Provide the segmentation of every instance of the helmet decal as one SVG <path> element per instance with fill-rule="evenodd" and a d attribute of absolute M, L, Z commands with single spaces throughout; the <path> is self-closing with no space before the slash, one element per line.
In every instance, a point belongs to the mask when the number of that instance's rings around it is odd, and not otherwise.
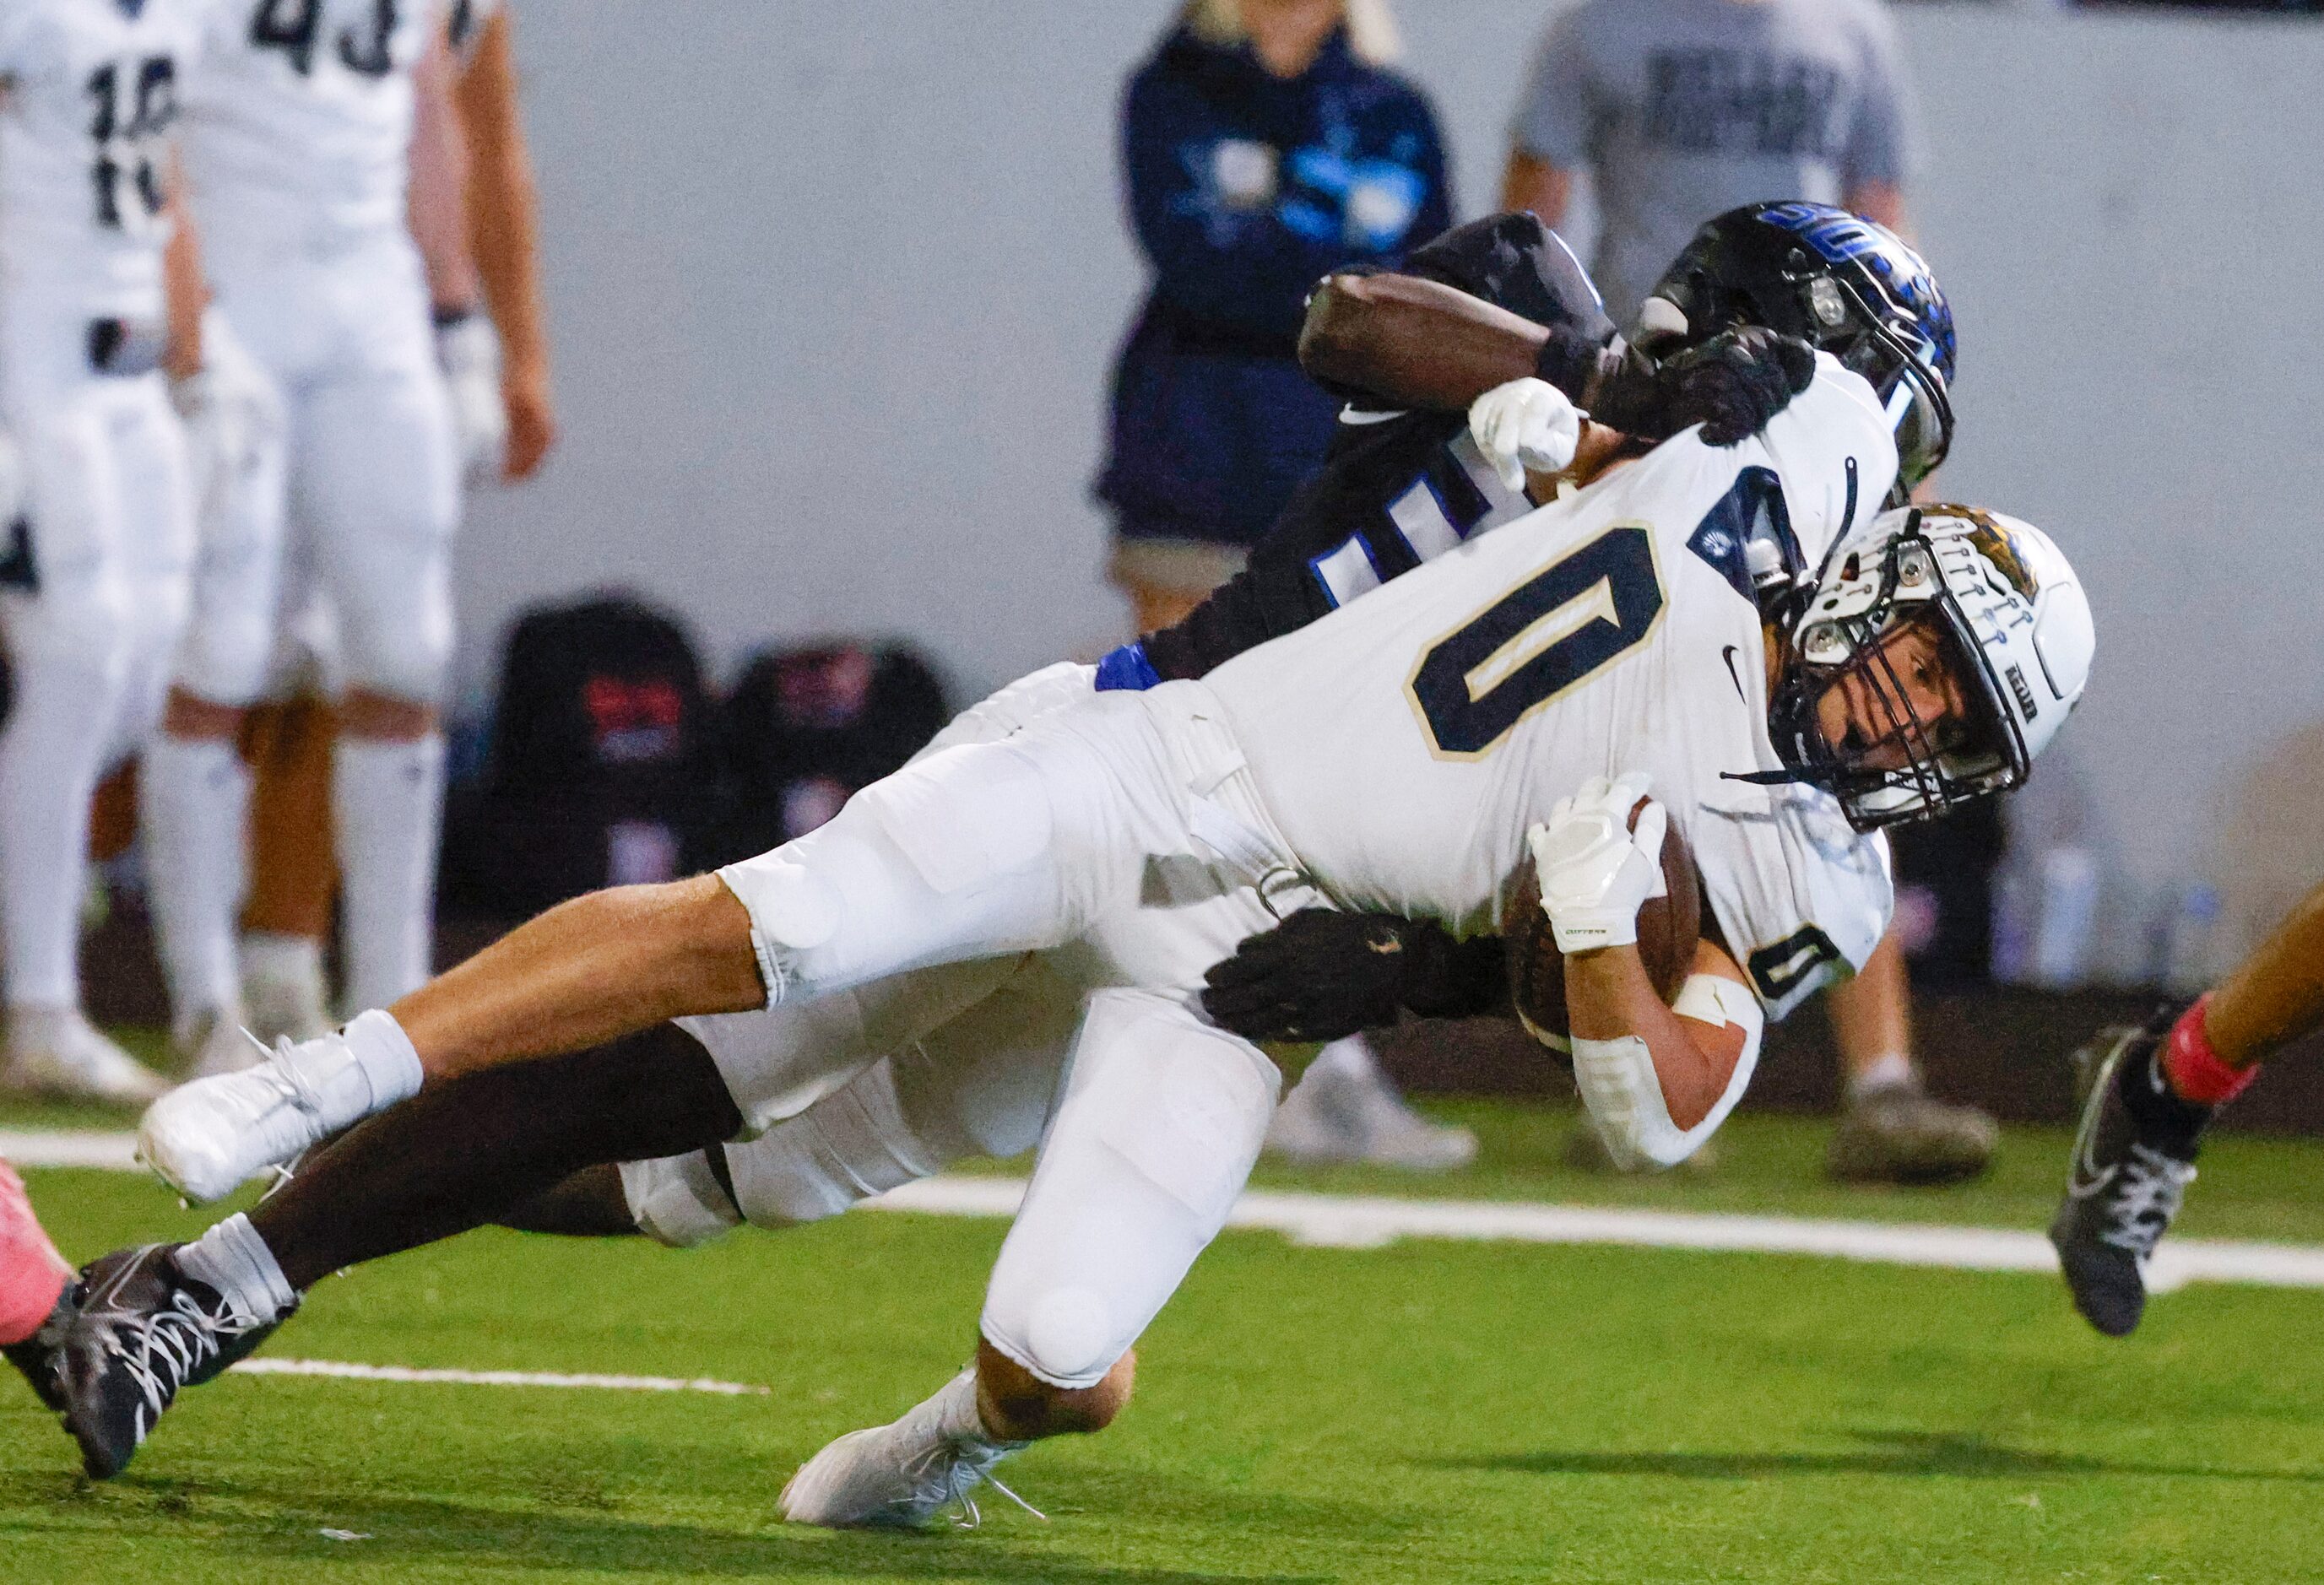
<path fill-rule="evenodd" d="M 1763 206 L 1757 218 L 1793 234 L 1826 262 L 1833 264 L 1854 263 L 1870 272 L 1898 307 L 1909 314 L 1929 348 L 1934 366 L 1950 381 L 1953 378 L 1956 358 L 1955 333 L 1950 311 L 1926 263 L 1915 250 L 1885 227 L 1834 207 L 1796 200 Z"/>
<path fill-rule="evenodd" d="M 1967 540 L 2020 595 L 2030 601 L 2036 599 L 2041 584 L 2030 568 L 2014 531 L 1979 509 L 1946 506 L 1931 511 L 1960 517 L 1973 525 Z"/>

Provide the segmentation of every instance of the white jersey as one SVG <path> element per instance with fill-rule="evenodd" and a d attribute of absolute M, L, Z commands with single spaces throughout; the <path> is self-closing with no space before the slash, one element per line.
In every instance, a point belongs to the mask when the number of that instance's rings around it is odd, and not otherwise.
<path fill-rule="evenodd" d="M 1811 572 L 1840 536 L 1877 511 L 1895 475 L 1894 438 L 1868 384 L 1823 355 L 1815 382 L 1757 437 L 1722 450 L 1687 432 L 1596 484 L 1429 562 L 1318 622 L 1229 661 L 1205 677 L 1241 745 L 1259 796 L 1313 880 L 1343 906 L 1439 918 L 1463 935 L 1492 929 L 1528 829 L 1589 777 L 1644 770 L 1696 854 L 1714 921 L 1774 1014 L 1781 1016 L 1840 966 L 1860 966 L 1884 932 L 1893 904 L 1885 842 L 1857 836 L 1829 796 L 1801 787 L 1767 788 L 1727 778 L 1781 768 L 1770 739 L 1762 619 L 1744 567 L 1746 540 L 1766 536 Z"/>
<path fill-rule="evenodd" d="M 188 88 L 180 141 L 206 249 L 233 258 L 263 257 L 286 247 L 323 253 L 374 235 L 403 230 L 413 105 L 412 72 L 445 23 L 442 0 L 220 0 L 204 69 Z"/>
<path fill-rule="evenodd" d="M 94 317 L 158 317 L 161 309 L 161 253 L 169 228 L 163 205 L 168 134 L 211 0 L 146 0 L 139 6 L 111 0 L 0 0 L 0 75 L 6 86 L 0 106 L 0 270 L 12 290 L 29 287 L 63 293 Z"/>

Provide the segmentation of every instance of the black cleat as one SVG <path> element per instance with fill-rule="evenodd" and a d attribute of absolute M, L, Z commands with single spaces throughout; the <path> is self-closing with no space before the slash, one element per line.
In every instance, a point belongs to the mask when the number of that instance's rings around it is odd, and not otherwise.
<path fill-rule="evenodd" d="M 14 1344 L 0 1346 L 0 1354 L 23 1375 L 44 1405 L 53 1412 L 61 1413 L 66 1405 L 59 1374 L 61 1339 L 73 1313 L 73 1285 L 68 1285 L 51 1313 L 32 1336 Z"/>
<path fill-rule="evenodd" d="M 2187 1185 L 2194 1180 L 2198 1139 L 2212 1109 L 2184 1102 L 2164 1087 L 2154 1059 L 2181 1008 L 2171 1006 L 2142 1027 L 2105 1028 L 2074 1055 L 2089 1078 L 2073 1150 L 2067 1193 L 2048 1230 L 2076 1308 L 2097 1330 L 2108 1336 L 2124 1336 L 2137 1327 L 2146 1301 L 2144 1265 L 2178 1212 Z"/>
<path fill-rule="evenodd" d="M 88 1475 L 102 1480 L 121 1473 L 183 1387 L 208 1380 L 255 1346 L 271 1329 L 240 1320 L 218 1292 L 180 1272 L 172 1258 L 179 1245 L 152 1245 L 106 1255 L 83 1269 L 73 1315 L 58 1350 L 65 1425 L 81 1447 Z"/>

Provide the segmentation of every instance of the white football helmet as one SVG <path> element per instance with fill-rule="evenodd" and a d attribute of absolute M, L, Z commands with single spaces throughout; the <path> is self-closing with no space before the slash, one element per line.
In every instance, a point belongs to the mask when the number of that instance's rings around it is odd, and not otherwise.
<path fill-rule="evenodd" d="M 1932 816 L 1969 799 L 2017 787 L 2084 691 L 2095 647 L 2089 604 L 2070 566 L 2050 537 L 2025 522 L 1977 508 L 1947 504 L 1890 510 L 1836 544 L 1784 628 L 1784 653 L 1770 722 L 1775 742 L 1793 778 L 1830 789 L 1858 830 Z M 1919 720 L 1882 639 L 1911 624 L 1923 624 L 1935 638 L 1966 708 L 1938 723 Z M 1819 723 L 1817 704 L 1852 673 L 1871 685 L 1858 693 L 1885 713 L 1888 730 L 1875 742 L 1830 742 Z"/>

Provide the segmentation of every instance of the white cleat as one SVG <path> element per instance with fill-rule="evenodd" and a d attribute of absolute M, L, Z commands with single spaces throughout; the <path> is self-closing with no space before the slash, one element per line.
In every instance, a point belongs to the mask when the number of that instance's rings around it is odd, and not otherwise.
<path fill-rule="evenodd" d="M 196 1079 L 166 1094 L 147 1110 L 138 1130 L 137 1159 L 190 1201 L 198 1204 L 223 1198 L 246 1181 L 275 1167 L 284 1167 L 337 1130 L 327 1124 L 320 1101 L 284 1059 L 290 1048 L 287 1040 L 271 1057 L 244 1071 Z"/>
<path fill-rule="evenodd" d="M 975 1405 L 975 1370 L 971 1366 L 936 1394 L 890 1424 L 847 1433 L 826 1445 L 795 1473 L 779 1497 L 779 1510 L 788 1522 L 836 1528 L 921 1526 L 948 1508 L 957 1508 L 956 1524 L 972 1528 L 982 1520 L 972 1492 L 985 1481 L 1039 1518 L 1044 1516 L 990 1474 L 1000 1460 L 1026 1444 L 993 1441 L 982 1434 Z"/>
<path fill-rule="evenodd" d="M 172 1034 L 172 1046 L 181 1073 L 191 1080 L 244 1071 L 268 1059 L 268 1048 L 243 1027 L 239 1008 L 208 1008 L 196 1014 Z"/>
<path fill-rule="evenodd" d="M 1326 1046 L 1279 1105 L 1270 1123 L 1266 1148 L 1278 1158 L 1305 1165 L 1369 1164 L 1424 1172 L 1449 1171 L 1470 1166 L 1480 1150 L 1476 1136 L 1467 1129 L 1434 1123 L 1413 1110 L 1397 1093 L 1358 1036 Z"/>
<path fill-rule="evenodd" d="M 142 1064 L 93 1027 L 78 1008 L 18 1007 L 10 1010 L 5 1072 L 0 1072 L 0 1088 L 52 1096 L 126 1102 L 150 1101 L 168 1090 L 168 1081 Z"/>

